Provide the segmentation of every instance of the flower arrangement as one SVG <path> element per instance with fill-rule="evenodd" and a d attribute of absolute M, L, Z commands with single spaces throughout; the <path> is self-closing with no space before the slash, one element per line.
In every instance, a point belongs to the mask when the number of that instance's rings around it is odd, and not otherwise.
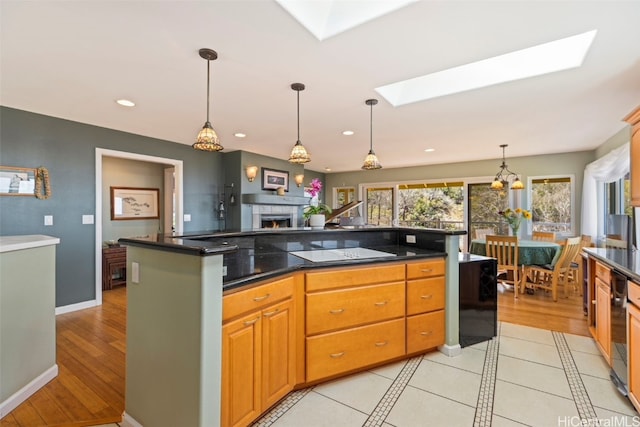
<path fill-rule="evenodd" d="M 318 203 L 317 196 L 322 188 L 322 183 L 318 178 L 314 178 L 309 185 L 307 192 L 312 196 L 310 203 L 310 205 L 306 207 L 303 213 L 304 218 L 307 219 L 312 215 L 331 213 L 332 209 L 327 205 L 323 203 Z"/>
<path fill-rule="evenodd" d="M 531 212 L 523 209 L 517 208 L 513 210 L 509 208 L 504 211 L 499 211 L 498 214 L 506 219 L 514 235 L 518 232 L 522 219 L 527 219 L 527 220 L 532 218 Z"/>

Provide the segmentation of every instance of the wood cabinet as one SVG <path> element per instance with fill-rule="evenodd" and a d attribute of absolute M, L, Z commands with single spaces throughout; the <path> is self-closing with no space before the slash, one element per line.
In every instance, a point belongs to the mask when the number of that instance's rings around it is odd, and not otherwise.
<path fill-rule="evenodd" d="M 611 298 L 611 286 L 609 282 L 605 282 L 601 278 L 596 276 L 596 317 L 595 319 L 596 323 L 595 327 L 596 333 L 596 343 L 608 363 L 611 364 L 611 329 L 610 320 Z"/>
<path fill-rule="evenodd" d="M 405 264 L 390 265 L 358 268 L 351 267 L 310 272 L 305 275 L 306 291 L 306 351 L 307 383 L 405 355 Z"/>
<path fill-rule="evenodd" d="M 222 354 L 222 397 L 221 402 L 222 426 L 227 427 L 248 425 L 267 409 L 292 390 L 295 384 L 296 348 L 294 289 L 294 279 L 290 277 L 225 296 L 223 300 Z"/>
<path fill-rule="evenodd" d="M 440 259 L 407 264 L 407 322 L 406 327 L 407 353 L 410 354 L 427 350 L 445 343 L 445 316 L 444 312 L 445 302 L 445 261 Z"/>
<path fill-rule="evenodd" d="M 640 411 L 640 284 L 631 281 L 628 286 L 628 292 L 629 304 L 627 308 L 628 358 L 628 375 L 627 382 L 629 399 L 637 410 Z"/>
<path fill-rule="evenodd" d="M 638 107 L 623 119 L 631 125 L 631 133 L 632 131 L 630 147 L 630 167 L 631 197 L 631 204 L 634 206 L 640 206 L 640 107 Z"/>

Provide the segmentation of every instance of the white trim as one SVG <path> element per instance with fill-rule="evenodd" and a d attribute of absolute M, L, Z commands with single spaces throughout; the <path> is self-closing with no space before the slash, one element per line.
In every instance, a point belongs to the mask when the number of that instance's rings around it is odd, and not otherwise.
<path fill-rule="evenodd" d="M 106 149 L 96 148 L 95 155 L 95 168 L 96 172 L 95 179 L 95 267 L 96 274 L 95 279 L 95 305 L 102 305 L 102 178 L 102 165 L 103 157 L 112 157 L 170 165 L 174 166 L 175 172 L 175 205 L 176 225 L 175 234 L 181 234 L 183 230 L 183 161 L 179 160 L 140 154 Z"/>
<path fill-rule="evenodd" d="M 570 214 L 571 216 L 570 229 L 569 233 L 560 233 L 574 236 L 579 234 L 576 219 L 576 197 L 575 180 L 576 182 L 575 174 L 552 174 L 546 175 L 528 176 L 526 189 L 527 193 L 528 205 L 527 209 L 531 212 L 533 212 L 532 202 L 532 190 L 533 180 L 564 178 L 569 178 L 570 182 L 570 201 L 571 205 Z M 530 236 L 533 231 L 533 220 L 527 222 L 527 232 Z"/>
<path fill-rule="evenodd" d="M 54 364 L 33 380 L 4 401 L 0 403 L 0 418 L 1 418 L 8 414 L 46 384 L 58 375 L 58 365 Z"/>
<path fill-rule="evenodd" d="M 120 427 L 143 427 L 143 425 L 138 422 L 132 417 L 125 412 L 124 411 L 122 422 L 118 423 Z"/>
<path fill-rule="evenodd" d="M 438 350 L 442 353 L 450 357 L 454 357 L 459 355 L 462 354 L 462 348 L 459 344 L 451 346 L 446 344 L 443 345 L 438 347 Z"/>
<path fill-rule="evenodd" d="M 55 308 L 55 316 L 62 314 L 68 313 L 85 309 L 94 307 L 100 305 L 95 298 L 94 300 L 90 300 L 68 305 Z"/>

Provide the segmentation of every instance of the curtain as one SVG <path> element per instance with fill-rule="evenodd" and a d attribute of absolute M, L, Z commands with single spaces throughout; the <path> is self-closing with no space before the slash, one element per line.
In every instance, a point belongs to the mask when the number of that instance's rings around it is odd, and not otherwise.
<path fill-rule="evenodd" d="M 603 230 L 604 221 L 598 221 L 598 205 L 602 206 L 598 202 L 598 184 L 614 182 L 623 178 L 630 170 L 630 143 L 627 143 L 613 150 L 606 155 L 586 166 L 584 173 L 581 226 L 581 232 L 592 236 L 592 241 L 596 241 L 598 236 L 602 234 Z"/>

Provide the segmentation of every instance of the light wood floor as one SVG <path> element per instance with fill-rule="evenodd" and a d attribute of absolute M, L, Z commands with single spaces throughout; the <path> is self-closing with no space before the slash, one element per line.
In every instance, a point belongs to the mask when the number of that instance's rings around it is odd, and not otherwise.
<path fill-rule="evenodd" d="M 119 422 L 124 409 L 125 373 L 126 288 L 122 287 L 103 293 L 103 306 L 57 316 L 57 355 L 59 375 L 25 402 L 0 421 L 0 427 L 16 426 L 25 427 L 50 426 L 85 426 Z M 499 295 L 499 320 L 523 325 L 588 336 L 588 331 L 581 304 L 582 297 L 576 296 L 553 303 L 549 295 L 539 291 L 536 295 L 523 295 L 515 302 L 511 291 L 507 291 Z"/>

